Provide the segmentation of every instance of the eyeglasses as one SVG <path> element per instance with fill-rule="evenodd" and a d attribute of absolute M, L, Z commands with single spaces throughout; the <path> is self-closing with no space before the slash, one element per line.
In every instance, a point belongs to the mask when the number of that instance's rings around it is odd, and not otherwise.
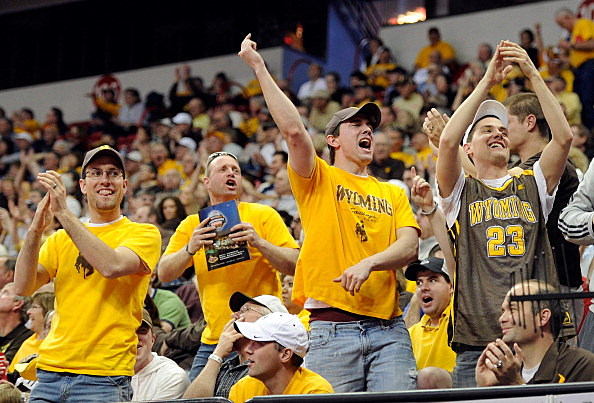
<path fill-rule="evenodd" d="M 32 305 L 31 304 L 30 309 L 43 309 L 43 307 L 38 305 Z"/>
<path fill-rule="evenodd" d="M 116 169 L 104 170 L 93 168 L 88 170 L 87 170 L 84 176 L 85 178 L 88 177 L 96 179 L 104 176 L 102 175 L 106 172 L 108 179 L 116 179 L 123 176 L 123 172 L 120 170 Z"/>
<path fill-rule="evenodd" d="M 207 159 L 206 166 L 207 167 L 217 158 L 223 156 L 227 156 L 231 157 L 237 161 L 238 161 L 237 157 L 234 155 L 230 153 L 226 152 L 215 152 L 211 154 L 210 154 Z"/>
<path fill-rule="evenodd" d="M 246 313 L 251 310 L 252 311 L 257 313 L 262 316 L 265 316 L 266 314 L 267 313 L 263 313 L 247 305 L 245 305 L 237 312 L 241 315 L 245 314 Z"/>

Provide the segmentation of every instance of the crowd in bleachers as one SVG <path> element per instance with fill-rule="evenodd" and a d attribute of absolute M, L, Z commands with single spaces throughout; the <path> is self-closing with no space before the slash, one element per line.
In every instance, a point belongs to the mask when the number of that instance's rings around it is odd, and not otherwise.
<path fill-rule="evenodd" d="M 210 204 L 204 181 L 208 156 L 220 151 L 236 155 L 243 177 L 241 201 L 261 203 L 276 209 L 299 246 L 303 241 L 299 212 L 289 184 L 287 145 L 265 102 L 257 79 L 240 85 L 228 79 L 223 70 L 208 84 L 186 64 L 175 69 L 173 82 L 166 97 L 155 90 L 142 96 L 136 88 L 124 88 L 120 95 L 112 88 L 89 95 L 89 121 L 69 123 L 58 105 L 48 110 L 44 118 L 24 105 L 17 111 L 0 111 L 0 256 L 13 261 L 21 250 L 34 214 L 46 192 L 36 176 L 47 171 L 58 171 L 66 188 L 68 208 L 83 222 L 90 220 L 87 204 L 78 184 L 85 152 L 100 145 L 110 145 L 124 156 L 128 187 L 120 211 L 133 222 L 155 224 L 161 235 L 163 252 L 181 222 Z M 456 58 L 455 49 L 442 39 L 436 27 L 428 31 L 429 45 L 421 50 L 412 70 L 399 65 L 388 45 L 377 38 L 370 39 L 363 64 L 348 77 L 340 77 L 336 72 L 324 72 L 321 66 L 311 63 L 308 73 L 309 79 L 294 94 L 288 82 L 278 79 L 278 85 L 297 107 L 319 157 L 330 161 L 324 130 L 336 111 L 373 102 L 381 108 L 381 121 L 375 133 L 374 161 L 369 165 L 369 173 L 381 180 L 398 184 L 410 196 L 415 168 L 419 176 L 434 186 L 436 160 L 423 126 L 427 112 L 434 108 L 450 117 L 473 90 L 484 74 L 496 44 L 478 43 L 476 59 L 463 61 Z M 173 360 L 188 372 L 197 351 L 205 324 L 194 273 L 191 267 L 174 281 L 162 282 L 154 272 L 145 302 L 155 338 L 151 351 Z M 539 26 L 522 31 L 518 39 L 560 103 L 573 132 L 570 161 L 582 177 L 594 154 L 593 128 L 582 119 L 584 106 L 574 90 L 571 63 L 563 47 L 543 45 Z M 51 320 L 53 291 L 51 287 L 23 300 L 21 310 L 28 314 L 30 331 L 21 333 L 22 347 L 6 354 L 10 380 L 26 393 L 32 386 L 31 363 Z M 492 98 L 501 101 L 511 95 L 531 91 L 530 82 L 516 66 L 504 82 L 491 91 Z M 439 246 L 429 225 L 419 216 L 422 233 L 419 260 L 438 254 Z M 398 276 L 401 308 L 405 308 L 414 288 L 401 272 Z M 42 241 L 61 227 L 56 218 L 43 235 Z M 301 309 L 285 298 L 288 312 L 301 314 Z M 583 258 L 593 257 L 589 248 Z"/>

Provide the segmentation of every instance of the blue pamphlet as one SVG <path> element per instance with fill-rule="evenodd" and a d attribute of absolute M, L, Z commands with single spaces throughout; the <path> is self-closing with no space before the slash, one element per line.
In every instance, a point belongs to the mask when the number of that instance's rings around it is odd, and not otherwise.
<path fill-rule="evenodd" d="M 217 204 L 201 209 L 198 214 L 201 222 L 208 218 L 209 220 L 207 225 L 215 227 L 216 236 L 213 240 L 213 245 L 205 245 L 205 253 L 207 265 L 209 271 L 244 261 L 249 260 L 250 256 L 247 243 L 246 241 L 238 242 L 233 241 L 229 236 L 232 227 L 241 222 L 238 211 L 236 200 L 232 200 L 227 202 Z"/>

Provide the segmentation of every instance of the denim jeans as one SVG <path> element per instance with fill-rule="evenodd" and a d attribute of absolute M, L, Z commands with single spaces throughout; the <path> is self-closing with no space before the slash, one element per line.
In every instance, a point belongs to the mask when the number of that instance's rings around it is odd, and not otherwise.
<path fill-rule="evenodd" d="M 591 352 L 594 352 L 594 313 L 590 310 L 588 310 L 584 321 L 581 328 L 578 339 L 579 339 L 578 346 Z"/>
<path fill-rule="evenodd" d="M 457 353 L 456 360 L 456 364 L 454 368 L 452 377 L 453 379 L 453 388 L 465 388 L 476 387 L 476 374 L 475 376 L 476 365 L 483 350 L 478 351 L 472 350 L 465 350 L 465 351 Z"/>
<path fill-rule="evenodd" d="M 218 344 L 209 344 L 201 343 L 194 359 L 191 369 L 189 373 L 190 382 L 193 382 L 195 378 L 199 375 L 206 364 L 209 356 L 213 353 L 217 345 Z"/>
<path fill-rule="evenodd" d="M 37 369 L 38 382 L 34 387 L 29 398 L 29 402 L 35 403 L 36 402 L 84 403 L 93 402 L 117 402 L 130 401 L 133 393 L 132 388 L 130 383 L 131 377 L 127 376 L 97 376 L 69 373 L 53 372 Z"/>
<path fill-rule="evenodd" d="M 378 392 L 383 391 L 410 390 L 416 388 L 416 366 L 409 334 L 405 327 L 402 316 L 388 320 L 375 319 L 349 322 L 312 321 L 310 327 L 311 346 L 305 358 L 305 367 L 319 374 L 331 383 L 336 393 L 368 391 Z"/>

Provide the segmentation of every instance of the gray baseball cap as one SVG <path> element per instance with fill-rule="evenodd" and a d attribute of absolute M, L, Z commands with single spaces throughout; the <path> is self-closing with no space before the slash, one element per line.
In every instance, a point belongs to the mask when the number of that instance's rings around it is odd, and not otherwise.
<path fill-rule="evenodd" d="M 339 125 L 343 122 L 348 120 L 358 114 L 364 115 L 369 121 L 374 130 L 378 127 L 381 120 L 381 110 L 375 103 L 369 102 L 359 108 L 353 107 L 346 108 L 339 111 L 334 114 L 331 120 L 326 127 L 325 134 L 330 135 L 334 134 Z"/>
<path fill-rule="evenodd" d="M 91 150 L 86 153 L 83 162 L 81 171 L 84 175 L 85 169 L 90 162 L 95 158 L 101 155 L 108 155 L 114 158 L 117 165 L 121 168 L 125 175 L 124 160 L 122 156 L 119 152 L 108 145 L 102 145 Z"/>

